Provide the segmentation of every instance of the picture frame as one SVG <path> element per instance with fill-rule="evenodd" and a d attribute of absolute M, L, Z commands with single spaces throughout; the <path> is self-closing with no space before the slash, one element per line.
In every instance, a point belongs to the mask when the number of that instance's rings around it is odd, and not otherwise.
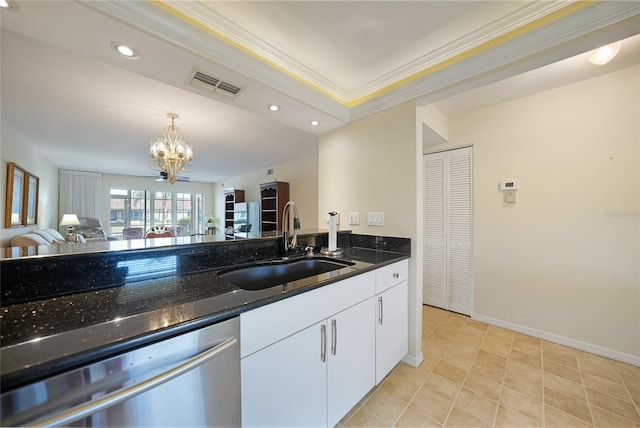
<path fill-rule="evenodd" d="M 8 162 L 7 167 L 7 182 L 5 208 L 5 228 L 9 228 L 26 226 L 25 199 L 25 193 L 27 174 L 25 170 L 13 162 Z"/>
<path fill-rule="evenodd" d="M 24 212 L 26 225 L 33 225 L 37 224 L 38 218 L 38 209 L 39 187 L 39 177 L 27 172 L 27 180 L 25 180 L 26 195 L 24 199 L 25 203 Z"/>

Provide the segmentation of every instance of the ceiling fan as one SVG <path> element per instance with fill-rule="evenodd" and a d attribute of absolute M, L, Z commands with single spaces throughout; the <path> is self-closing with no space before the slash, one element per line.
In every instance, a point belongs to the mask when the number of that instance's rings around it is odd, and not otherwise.
<path fill-rule="evenodd" d="M 155 181 L 158 182 L 166 182 L 168 177 L 168 175 L 166 171 L 160 171 L 160 172 Z M 181 182 L 189 182 L 190 178 L 186 176 L 180 175 L 176 176 L 176 181 Z"/>

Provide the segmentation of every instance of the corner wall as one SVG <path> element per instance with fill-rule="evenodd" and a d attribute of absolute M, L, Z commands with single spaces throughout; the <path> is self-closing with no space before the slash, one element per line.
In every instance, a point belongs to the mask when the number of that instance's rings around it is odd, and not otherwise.
<path fill-rule="evenodd" d="M 526 332 L 631 363 L 640 364 L 640 112 L 640 67 L 630 68 L 461 115 L 449 118 L 450 142 L 433 147 L 431 151 L 472 144 L 474 155 L 474 318 Z M 513 178 L 521 181 L 515 204 L 507 204 L 498 188 L 499 181 Z"/>
<path fill-rule="evenodd" d="M 415 103 L 408 102 L 353 122 L 320 137 L 319 158 L 318 228 L 327 228 L 326 221 L 328 211 L 340 212 L 341 230 L 351 230 L 355 233 L 382 236 L 393 236 L 411 238 L 412 256 L 409 262 L 409 354 L 405 361 L 415 366 L 422 361 L 421 341 L 422 287 L 418 286 L 415 255 L 416 237 L 416 160 Z M 385 212 L 384 226 L 367 226 L 367 212 Z M 351 211 L 360 212 L 360 226 L 349 225 L 349 215 Z"/>
<path fill-rule="evenodd" d="M 30 231 L 48 228 L 58 229 L 59 218 L 57 218 L 58 206 L 58 169 L 45 158 L 33 149 L 30 143 L 17 134 L 13 128 L 3 121 L 1 125 L 0 148 L 1 157 L 0 174 L 0 189 L 2 189 L 2 197 L 0 197 L 0 226 L 0 246 L 5 247 L 10 246 L 11 239 Z M 6 200 L 7 162 L 14 162 L 31 173 L 39 177 L 38 220 L 38 224 L 26 227 L 4 228 L 4 215 Z"/>

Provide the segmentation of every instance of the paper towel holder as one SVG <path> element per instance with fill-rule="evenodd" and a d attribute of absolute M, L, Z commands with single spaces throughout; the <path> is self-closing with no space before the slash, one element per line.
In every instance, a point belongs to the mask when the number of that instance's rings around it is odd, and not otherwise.
<path fill-rule="evenodd" d="M 343 250 L 337 247 L 337 235 L 336 220 L 339 213 L 332 211 L 328 213 L 329 215 L 329 225 L 330 223 L 328 238 L 328 246 L 321 248 L 320 253 L 327 256 L 337 257 L 343 255 Z M 332 233 L 336 235 L 332 237 Z"/>
<path fill-rule="evenodd" d="M 336 248 L 338 249 L 332 251 L 327 248 L 328 247 L 323 247 L 320 251 L 322 255 L 333 257 L 338 257 L 343 255 L 343 249 L 341 248 Z"/>

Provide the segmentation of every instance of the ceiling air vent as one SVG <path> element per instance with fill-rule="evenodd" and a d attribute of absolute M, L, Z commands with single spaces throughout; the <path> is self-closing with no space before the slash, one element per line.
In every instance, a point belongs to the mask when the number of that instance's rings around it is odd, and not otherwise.
<path fill-rule="evenodd" d="M 245 89 L 236 85 L 223 81 L 219 78 L 208 75 L 200 71 L 193 69 L 187 82 L 192 87 L 213 95 L 221 95 L 227 98 L 235 98 Z"/>

